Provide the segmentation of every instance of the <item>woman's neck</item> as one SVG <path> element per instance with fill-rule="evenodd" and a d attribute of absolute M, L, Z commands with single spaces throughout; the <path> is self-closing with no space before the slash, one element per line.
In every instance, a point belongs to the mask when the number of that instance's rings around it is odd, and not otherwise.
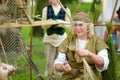
<path fill-rule="evenodd" d="M 83 40 L 87 40 L 88 38 L 88 36 L 78 36 L 78 39 Z"/>

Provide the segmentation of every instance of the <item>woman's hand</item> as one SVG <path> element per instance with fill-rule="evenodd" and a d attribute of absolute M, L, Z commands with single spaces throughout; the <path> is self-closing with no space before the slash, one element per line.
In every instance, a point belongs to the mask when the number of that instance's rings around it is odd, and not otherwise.
<path fill-rule="evenodd" d="M 63 64 L 55 64 L 56 71 L 57 70 L 61 72 L 67 72 L 71 71 L 71 67 L 67 61 Z"/>
<path fill-rule="evenodd" d="M 81 57 L 89 57 L 91 55 L 89 54 L 93 54 L 88 50 L 80 48 L 76 48 L 75 51 L 76 55 L 77 54 Z"/>
<path fill-rule="evenodd" d="M 92 53 L 88 50 L 80 48 L 76 48 L 75 51 L 75 53 L 82 57 L 89 57 L 93 62 L 94 63 L 98 66 L 101 67 L 105 66 L 104 65 L 104 61 L 103 57 L 100 56 Z"/>
<path fill-rule="evenodd" d="M 63 72 L 67 72 L 71 71 L 71 67 L 68 62 L 65 62 L 65 63 L 61 65 L 62 70 Z"/>

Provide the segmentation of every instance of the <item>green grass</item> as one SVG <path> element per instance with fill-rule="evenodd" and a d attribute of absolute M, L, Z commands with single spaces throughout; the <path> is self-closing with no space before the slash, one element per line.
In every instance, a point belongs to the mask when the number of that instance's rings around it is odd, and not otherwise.
<path fill-rule="evenodd" d="M 67 5 L 71 12 L 72 17 L 73 17 L 77 8 L 79 3 L 76 1 L 72 2 L 71 4 L 67 4 Z M 90 2 L 86 3 L 81 3 L 80 6 L 80 11 L 82 11 L 87 12 L 91 10 L 91 4 L 93 3 L 88 3 Z"/>
<path fill-rule="evenodd" d="M 37 67 L 42 76 L 43 76 L 44 71 L 45 69 L 45 65 L 46 61 L 44 51 L 43 44 L 42 40 L 43 42 L 43 38 L 42 37 L 36 38 L 37 37 L 32 37 L 32 54 L 31 52 L 32 56 L 32 59 Z M 20 58 L 17 63 L 17 68 L 13 77 L 12 76 L 13 80 L 30 80 L 29 77 L 30 73 L 28 72 L 30 71 L 29 66 L 26 61 L 24 57 L 22 56 L 20 56 Z M 29 47 L 30 47 L 30 44 L 31 40 L 30 42 L 31 38 L 31 28 L 30 27 L 26 27 L 22 29 L 22 38 L 25 44 Z M 38 80 L 36 74 L 35 76 L 35 72 L 33 70 L 32 73 L 33 80 Z"/>

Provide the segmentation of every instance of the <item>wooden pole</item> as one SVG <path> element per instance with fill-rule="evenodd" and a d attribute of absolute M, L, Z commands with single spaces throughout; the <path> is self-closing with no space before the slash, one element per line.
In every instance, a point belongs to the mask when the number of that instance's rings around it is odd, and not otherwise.
<path fill-rule="evenodd" d="M 115 11 L 117 6 L 118 0 L 116 0 L 114 7 L 114 8 L 111 19 L 110 23 L 112 23 L 112 22 L 114 18 Z"/>
<path fill-rule="evenodd" d="M 33 31 L 33 27 L 31 27 L 31 31 L 30 44 L 30 54 L 29 55 L 31 59 L 32 56 L 32 41 Z M 32 0 L 32 4 L 31 11 L 32 19 L 34 19 L 33 13 L 34 15 L 34 9 L 33 4 L 34 0 Z M 30 66 L 30 80 L 32 80 L 32 68 Z"/>
<path fill-rule="evenodd" d="M 31 59 L 32 56 L 32 38 L 33 32 L 33 28 L 31 28 L 30 36 L 31 34 L 30 41 L 30 52 L 29 55 Z M 32 68 L 30 66 L 30 80 L 32 80 Z"/>
<path fill-rule="evenodd" d="M 80 8 L 80 7 L 82 0 L 79 0 L 79 3 L 74 13 L 74 15 L 79 12 Z"/>
<path fill-rule="evenodd" d="M 101 26 L 102 27 L 106 25 L 107 24 L 94 24 L 94 26 Z M 112 24 L 115 26 L 120 27 L 120 23 L 114 23 L 116 24 Z"/>
<path fill-rule="evenodd" d="M 72 19 L 70 15 L 69 15 L 67 11 L 64 7 L 60 1 L 61 0 L 57 0 L 61 7 L 63 9 L 70 20 L 72 24 Z"/>

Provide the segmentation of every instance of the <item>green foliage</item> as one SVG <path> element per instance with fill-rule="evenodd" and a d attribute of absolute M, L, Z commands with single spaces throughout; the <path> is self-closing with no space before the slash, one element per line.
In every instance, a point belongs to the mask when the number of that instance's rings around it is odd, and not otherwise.
<path fill-rule="evenodd" d="M 94 24 L 96 24 L 100 15 L 101 11 L 98 9 L 96 9 L 91 15 L 91 19 Z"/>
<path fill-rule="evenodd" d="M 91 11 L 92 12 L 94 12 L 96 10 L 96 6 L 99 6 L 101 3 L 102 5 L 101 0 L 95 0 L 92 2 Z"/>
<path fill-rule="evenodd" d="M 103 76 L 102 80 L 116 80 L 116 76 L 115 71 L 116 70 L 115 67 L 116 66 L 115 63 L 115 55 L 116 53 L 115 48 L 113 42 L 112 35 L 110 34 L 108 34 L 106 43 L 109 47 L 109 53 L 108 54 L 110 62 L 108 68 L 109 69 L 103 72 L 102 73 L 102 78 Z"/>
<path fill-rule="evenodd" d="M 80 5 L 79 9 L 81 9 L 76 11 L 79 11 L 90 12 L 91 7 L 89 6 L 91 6 L 91 2 L 85 2 L 87 3 L 83 2 L 80 4 Z M 75 12 L 78 7 L 79 2 L 78 1 L 74 1 L 74 2 L 71 3 L 73 4 L 66 4 L 69 9 L 70 7 L 70 9 L 72 16 L 73 17 L 76 12 Z M 72 6 L 71 7 L 71 5 L 72 5 Z"/>
<path fill-rule="evenodd" d="M 115 70 L 116 74 L 115 72 L 116 76 L 116 80 L 119 80 L 120 78 L 120 74 L 119 76 L 120 72 L 120 59 L 119 61 L 120 57 L 120 53 L 116 53 L 115 59 L 116 65 L 115 66 Z"/>
<path fill-rule="evenodd" d="M 114 27 L 112 23 L 106 23 L 106 27 L 108 32 L 108 34 L 112 34 L 113 30 L 114 32 Z"/>
<path fill-rule="evenodd" d="M 92 14 L 90 14 L 92 22 L 95 24 L 96 24 L 100 15 L 102 11 L 102 4 L 100 0 L 94 0 L 91 6 L 91 8 L 90 13 Z M 99 2 L 96 2 L 97 1 Z"/>
<path fill-rule="evenodd" d="M 80 7 L 81 11 L 88 12 L 90 12 L 91 7 L 90 7 L 92 3 L 90 2 L 82 2 Z"/>
<path fill-rule="evenodd" d="M 115 71 L 116 70 L 115 67 L 116 66 L 115 63 L 115 56 L 116 52 L 113 41 L 112 37 L 112 33 L 114 29 L 114 26 L 110 23 L 106 23 L 107 32 L 108 32 L 106 43 L 109 47 L 109 53 L 108 54 L 110 62 L 108 68 L 108 70 L 107 70 L 102 73 L 103 79 L 104 80 L 116 80 L 116 76 Z M 112 76 L 112 77 L 111 78 L 111 76 Z"/>
<path fill-rule="evenodd" d="M 96 4 L 100 4 L 101 0 L 94 0 L 93 2 Z"/>

